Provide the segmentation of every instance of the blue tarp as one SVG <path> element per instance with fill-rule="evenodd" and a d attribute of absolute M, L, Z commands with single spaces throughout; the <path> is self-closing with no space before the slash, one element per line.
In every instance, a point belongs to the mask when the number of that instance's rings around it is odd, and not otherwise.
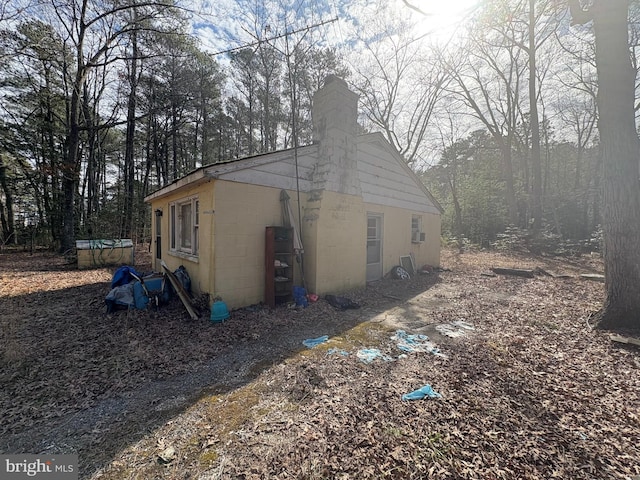
<path fill-rule="evenodd" d="M 426 397 L 433 398 L 439 398 L 442 396 L 438 392 L 434 391 L 432 387 L 428 384 L 418 389 L 409 393 L 402 395 L 402 401 L 413 400 L 417 400 L 422 399 Z"/>
<path fill-rule="evenodd" d="M 312 348 L 327 341 L 328 341 L 328 335 L 326 335 L 316 338 L 307 339 L 302 342 L 304 346 L 308 348 Z"/>
<path fill-rule="evenodd" d="M 373 362 L 376 358 L 380 358 L 385 361 L 390 361 L 393 359 L 388 356 L 383 354 L 380 350 L 373 348 L 368 349 L 361 349 L 357 351 L 357 357 L 363 362 L 367 364 Z"/>
<path fill-rule="evenodd" d="M 428 337 L 426 335 L 418 334 L 408 334 L 403 330 L 397 330 L 395 334 L 391 339 L 397 341 L 397 348 L 407 353 L 424 352 L 431 353 L 435 355 L 444 356 L 434 344 L 430 342 Z"/>
<path fill-rule="evenodd" d="M 123 305 L 131 308 L 135 306 L 134 291 L 134 284 L 132 282 L 124 285 L 117 286 L 110 291 L 105 298 L 105 302 L 107 306 L 107 313 L 112 313 L 117 307 L 117 305 Z"/>
<path fill-rule="evenodd" d="M 130 274 L 132 274 L 139 278 L 141 275 L 133 267 L 129 266 L 122 266 L 116 270 L 112 278 L 111 287 L 112 289 L 122 285 L 125 285 L 131 282 L 135 278 Z"/>
<path fill-rule="evenodd" d="M 349 354 L 350 353 L 345 350 L 337 348 L 332 348 L 328 350 L 327 351 L 326 355 L 330 355 L 337 354 L 343 356 L 348 356 Z"/>
<path fill-rule="evenodd" d="M 131 308 L 144 309 L 149 305 L 150 298 L 157 299 L 157 303 L 165 303 L 169 301 L 170 297 L 169 283 L 165 281 L 164 275 L 160 274 L 154 274 L 143 277 L 132 267 L 123 266 L 118 269 L 114 274 L 112 280 L 112 288 L 105 298 L 108 313 L 115 311 L 119 305 Z M 136 277 L 141 279 L 143 283 L 136 279 Z"/>

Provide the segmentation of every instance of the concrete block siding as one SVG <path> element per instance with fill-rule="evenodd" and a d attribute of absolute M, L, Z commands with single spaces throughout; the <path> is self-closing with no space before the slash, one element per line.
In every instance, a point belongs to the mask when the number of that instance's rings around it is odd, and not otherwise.
<path fill-rule="evenodd" d="M 309 291 L 320 294 L 340 292 L 365 285 L 367 275 L 367 214 L 374 213 L 382 218 L 382 273 L 398 264 L 400 255 L 414 254 L 417 265 L 439 265 L 441 208 L 399 155 L 380 133 L 357 136 L 357 97 L 340 78 L 330 76 L 315 97 L 313 109 L 314 144 L 298 148 L 297 153 L 291 149 L 203 167 L 150 195 L 146 199 L 156 209 L 168 210 L 171 203 L 192 195 L 200 199 L 199 251 L 196 257 L 168 251 L 168 215 L 160 217 L 163 240 L 163 256 L 172 269 L 183 263 L 191 275 L 195 290 L 221 296 L 233 308 L 261 302 L 264 294 L 264 256 L 265 226 L 282 225 L 280 191 L 288 190 L 294 212 L 298 212 L 296 186 L 300 187 L 301 233 L 304 248 L 305 282 Z M 413 215 L 421 217 L 422 230 L 426 237 L 424 242 L 412 242 L 412 219 Z M 300 284 L 300 268 L 295 268 L 296 282 Z"/>

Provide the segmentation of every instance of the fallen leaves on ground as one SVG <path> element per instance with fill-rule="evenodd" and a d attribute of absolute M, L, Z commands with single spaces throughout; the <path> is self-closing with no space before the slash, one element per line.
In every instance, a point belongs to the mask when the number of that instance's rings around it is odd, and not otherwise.
<path fill-rule="evenodd" d="M 335 311 L 322 300 L 302 311 L 282 307 L 271 312 L 260 309 L 237 311 L 222 325 L 186 321 L 180 305 L 173 304 L 157 312 L 122 312 L 112 316 L 96 313 L 108 288 L 111 273 L 105 269 L 82 272 L 31 267 L 36 262 L 18 259 L 11 269 L 2 257 L 0 294 L 11 313 L 2 319 L 4 352 L 0 406 L 5 414 L 0 437 L 4 446 L 12 434 L 24 434 L 33 422 L 45 428 L 78 411 L 149 384 L 201 369 L 219 353 L 244 345 L 264 356 L 247 358 L 247 369 L 231 365 L 247 380 L 230 389 L 207 391 L 206 380 L 184 390 L 200 389 L 201 395 L 156 428 L 134 433 L 108 463 L 97 452 L 110 440 L 99 433 L 79 447 L 82 459 L 92 459 L 92 478 L 165 478 L 236 479 L 284 478 L 583 479 L 632 479 L 640 473 L 640 348 L 611 342 L 606 333 L 591 330 L 588 317 L 603 302 L 603 284 L 581 280 L 576 274 L 601 272 L 601 260 L 588 257 L 565 260 L 476 252 L 461 254 L 444 251 L 442 265 L 450 270 L 405 281 L 384 280 L 348 295 L 364 307 L 347 313 Z M 427 333 L 445 357 L 426 352 L 403 354 L 391 337 L 400 326 L 412 333 Z M 481 276 L 492 267 L 535 268 L 570 274 L 571 278 Z M 476 327 L 457 339 L 438 335 L 435 326 L 457 321 Z M 401 396 L 428 384 L 443 397 L 403 402 Z M 375 348 L 394 360 L 362 363 L 355 353 L 362 348 Z M 303 350 L 300 339 L 330 334 L 327 344 Z M 171 462 L 158 462 L 158 457 L 171 448 Z M 350 355 L 329 354 L 333 347 Z M 290 343 L 300 350 L 278 346 Z"/>

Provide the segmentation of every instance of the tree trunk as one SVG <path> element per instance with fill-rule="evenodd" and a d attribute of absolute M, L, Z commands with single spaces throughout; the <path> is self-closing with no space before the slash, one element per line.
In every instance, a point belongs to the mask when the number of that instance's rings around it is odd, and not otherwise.
<path fill-rule="evenodd" d="M 511 147 L 511 142 L 501 138 L 501 149 L 504 172 L 506 202 L 508 207 L 509 221 L 512 225 L 518 225 L 518 213 L 515 189 L 515 183 L 513 171 L 513 163 Z"/>
<path fill-rule="evenodd" d="M 81 96 L 87 73 L 87 67 L 84 62 L 84 40 L 87 26 L 84 21 L 84 17 L 88 0 L 82 0 L 82 19 L 78 24 L 77 40 L 75 45 L 76 63 L 77 61 L 75 76 L 71 89 L 68 116 L 68 130 L 66 142 L 66 150 L 61 167 L 62 179 L 62 221 L 63 225 L 61 239 L 61 252 L 65 252 L 75 247 L 75 224 L 76 220 L 75 207 L 79 174 L 80 146 L 80 106 Z"/>
<path fill-rule="evenodd" d="M 177 102 L 176 94 L 174 93 L 171 97 L 171 144 L 172 172 L 171 181 L 175 180 L 179 177 L 178 170 L 178 135 Z"/>
<path fill-rule="evenodd" d="M 84 218 L 84 223 L 86 226 L 92 217 L 93 212 L 92 208 L 94 200 L 95 187 L 93 182 L 96 161 L 96 148 L 98 141 L 98 133 L 96 128 L 94 111 L 91 107 L 89 101 L 89 93 L 85 84 L 84 89 L 83 100 L 83 114 L 86 125 L 88 149 L 86 163 L 86 173 L 84 176 L 82 190 L 79 198 L 85 198 L 85 190 L 87 193 L 86 210 Z M 81 212 L 84 209 L 81 202 Z M 83 217 L 81 214 L 81 221 Z"/>
<path fill-rule="evenodd" d="M 628 38 L 628 1 L 621 0 L 607 1 L 599 0 L 592 7 L 596 44 L 596 60 L 599 88 L 598 92 L 599 128 L 602 145 L 604 170 L 603 187 L 603 220 L 606 299 L 597 319 L 599 328 L 640 328 L 640 203 L 639 166 L 640 143 L 635 128 L 634 106 L 635 90 L 635 72 L 631 66 Z"/>
<path fill-rule="evenodd" d="M 0 217 L 2 221 L 2 238 L 3 242 L 15 242 L 16 238 L 12 238 L 15 232 L 14 227 L 13 208 L 13 197 L 12 192 L 7 183 L 6 174 L 6 167 L 0 153 L 0 189 L 4 193 L 6 212 L 6 217 L 3 210 L 0 213 Z"/>
<path fill-rule="evenodd" d="M 121 234 L 122 238 L 132 238 L 133 227 L 134 195 L 134 175 L 135 171 L 134 146 L 136 119 L 136 100 L 138 80 L 137 66 L 138 60 L 138 54 L 137 33 L 135 29 L 131 34 L 132 49 L 132 53 L 130 65 L 129 80 L 130 91 L 128 97 L 126 138 L 125 143 L 124 170 L 124 187 L 125 193 L 123 228 Z M 136 16 L 136 10 L 134 7 L 132 15 Z"/>
<path fill-rule="evenodd" d="M 541 158 L 539 118 L 537 104 L 536 71 L 535 19 L 535 0 L 529 0 L 529 47 L 528 51 L 529 55 L 529 91 L 531 134 L 531 159 L 533 174 L 533 196 L 532 209 L 533 223 L 532 227 L 534 232 L 539 232 L 542 225 L 542 177 Z"/>
<path fill-rule="evenodd" d="M 69 125 L 69 132 L 67 142 L 67 150 L 64 161 L 61 168 L 63 177 L 62 182 L 63 229 L 61 239 L 61 252 L 64 252 L 75 247 L 75 206 L 77 183 L 77 165 L 79 157 L 80 132 L 79 117 L 80 90 L 83 83 L 82 74 L 78 73 L 71 94 Z"/>
<path fill-rule="evenodd" d="M 52 243 L 55 244 L 60 237 L 61 231 L 61 209 L 58 202 L 55 201 L 57 196 L 58 188 L 59 171 L 58 166 L 59 158 L 56 151 L 56 143 L 54 129 L 54 116 L 51 91 L 50 73 L 47 68 L 45 76 L 46 93 L 45 102 L 45 122 L 43 127 L 43 136 L 46 140 L 43 139 L 42 165 L 39 178 L 41 179 L 44 208 L 48 222 Z M 48 171 L 48 175 L 43 173 Z M 66 70 L 62 73 L 67 74 Z"/>

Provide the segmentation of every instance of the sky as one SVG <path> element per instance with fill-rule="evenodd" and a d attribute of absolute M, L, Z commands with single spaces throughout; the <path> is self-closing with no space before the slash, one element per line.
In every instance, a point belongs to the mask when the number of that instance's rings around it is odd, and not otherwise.
<path fill-rule="evenodd" d="M 481 0 L 451 0 L 447 1 L 429 0 L 422 0 L 415 3 L 421 10 L 430 15 L 423 18 L 419 23 L 426 32 L 432 32 L 439 36 L 447 37 L 454 33 L 459 26 L 462 20 L 470 14 L 478 5 Z"/>
<path fill-rule="evenodd" d="M 287 4 L 286 14 L 274 13 L 283 10 L 269 5 L 272 0 L 204 0 L 199 4 L 198 11 L 202 13 L 197 16 L 193 24 L 193 34 L 199 39 L 204 50 L 213 53 L 223 52 L 229 49 L 253 43 L 260 34 L 264 39 L 276 36 L 286 30 L 299 29 L 336 19 L 338 20 L 312 29 L 330 46 L 339 47 L 345 45 L 363 27 L 362 23 L 372 9 L 376 9 L 376 0 L 277 0 L 278 5 Z M 427 35 L 432 39 L 445 40 L 454 35 L 462 19 L 471 12 L 480 0 L 407 0 L 426 15 L 411 9 L 400 0 L 377 0 L 403 16 L 409 16 L 416 24 L 416 35 Z M 264 20 L 256 21 L 257 16 L 261 16 Z"/>
<path fill-rule="evenodd" d="M 423 37 L 425 47 L 432 43 L 447 43 L 463 31 L 462 24 L 471 15 L 482 0 L 405 0 L 419 10 L 413 9 L 401 0 L 192 0 L 200 3 L 202 13 L 193 24 L 193 35 L 198 38 L 203 50 L 216 55 L 216 59 L 224 69 L 228 64 L 230 58 L 224 53 L 231 49 L 255 45 L 258 38 L 272 39 L 288 31 L 311 27 L 314 44 L 319 47 L 335 47 L 342 55 L 346 65 L 352 69 L 369 64 L 370 59 L 365 47 L 372 47 L 384 57 L 389 44 L 395 39 L 401 43 L 407 39 Z M 399 29 L 395 34 L 389 34 L 389 24 L 398 25 L 397 21 L 391 21 L 393 17 L 412 24 L 414 32 L 405 37 L 406 30 Z M 396 127 L 402 130 L 407 113 L 404 106 L 400 105 L 401 112 L 397 112 Z M 401 86 L 403 93 L 412 88 L 409 77 L 416 78 L 416 73 L 405 72 L 406 80 Z M 284 38 L 269 42 L 284 51 Z M 370 74 L 365 69 L 354 73 L 355 77 Z M 294 44 L 301 34 L 294 34 Z M 434 155 L 425 151 L 423 155 L 430 156 Z M 225 88 L 233 89 L 231 84 Z"/>

